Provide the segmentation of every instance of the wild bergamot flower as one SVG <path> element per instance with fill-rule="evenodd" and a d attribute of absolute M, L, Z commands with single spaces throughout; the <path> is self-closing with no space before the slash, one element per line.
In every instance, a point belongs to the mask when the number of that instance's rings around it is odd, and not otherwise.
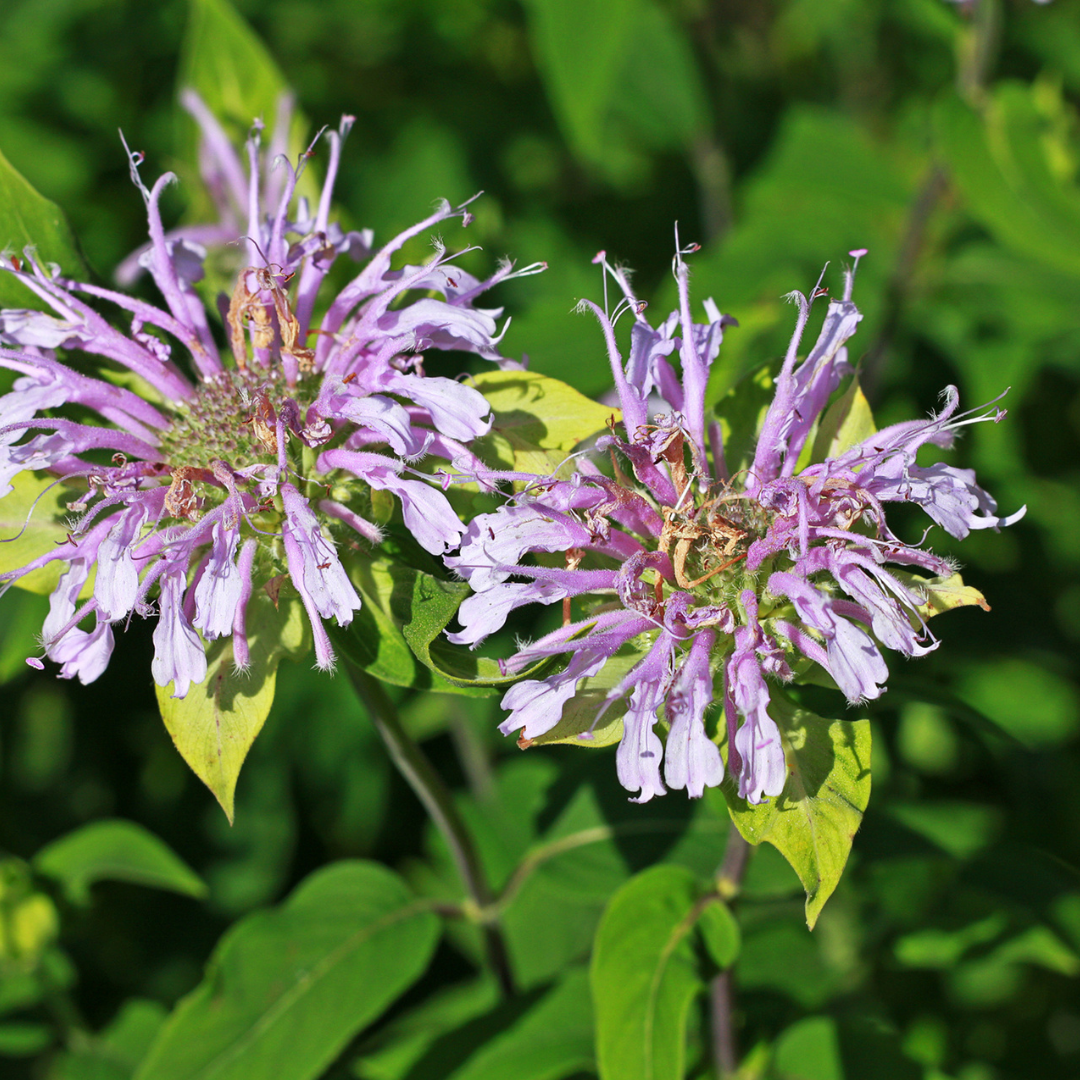
<path fill-rule="evenodd" d="M 851 298 L 854 272 L 847 272 L 842 299 L 830 301 L 819 339 L 802 361 L 797 353 L 814 298 L 793 293 L 799 316 L 748 468 L 733 476 L 726 468 L 721 426 L 707 420 L 705 398 L 709 372 L 731 319 L 706 300 L 706 323 L 692 322 L 685 256 L 694 247 L 678 251 L 674 262 L 680 305 L 657 329 L 649 325 L 625 275 L 597 256 L 625 293 L 620 308 L 634 317 L 626 363 L 617 348 L 612 318 L 590 301 L 582 302 L 603 328 L 622 412 L 622 425 L 598 441 L 594 456 L 581 456 L 570 477 L 509 474 L 487 478 L 516 481 L 519 489 L 499 510 L 474 518 L 457 553 L 445 559 L 475 590 L 461 606 L 454 642 L 475 646 L 523 605 L 563 603 L 563 626 L 505 660 L 504 671 L 516 675 L 544 658 L 567 657 L 561 671 L 515 683 L 505 695 L 503 733 L 520 732 L 521 746 L 552 731 L 570 700 L 585 689 L 606 688 L 592 726 L 618 701 L 625 710 L 617 761 L 618 779 L 643 802 L 674 787 L 696 797 L 725 776 L 721 752 L 706 725 L 706 711 L 718 700 L 725 718 L 729 769 L 741 796 L 753 804 L 781 793 L 787 779 L 784 746 L 770 709 L 771 683 L 792 681 L 797 665 L 820 664 L 851 703 L 880 696 L 888 674 L 882 648 L 919 656 L 938 645 L 924 618 L 925 588 L 909 571 L 951 576 L 954 566 L 921 544 L 907 544 L 889 529 L 886 504 L 912 502 L 953 536 L 1012 523 L 1024 512 L 1002 518 L 970 469 L 916 463 L 916 452 L 927 444 L 948 448 L 962 425 L 1005 415 L 992 409 L 957 415 L 957 391 L 948 387 L 941 413 L 884 429 L 822 461 L 799 468 L 802 451 L 849 366 L 845 344 L 862 318 Z M 667 726 L 666 745 L 657 730 L 661 718 Z M 585 617 L 571 617 L 575 601 Z"/>
<path fill-rule="evenodd" d="M 140 154 L 129 153 L 132 177 L 147 205 L 150 242 L 139 258 L 163 296 L 163 308 L 106 288 L 65 279 L 57 267 L 40 265 L 31 249 L 0 263 L 50 310 L 0 311 L 0 364 L 18 374 L 12 390 L 0 399 L 0 497 L 9 495 L 20 472 L 45 471 L 70 494 L 70 527 L 65 541 L 0 577 L 7 585 L 50 563 L 63 568 L 40 636 L 45 656 L 61 665 L 60 675 L 89 683 L 103 672 L 113 649 L 113 627 L 135 615 L 155 614 L 153 677 L 181 698 L 207 675 L 205 643 L 231 634 L 235 664 L 250 662 L 245 620 L 252 590 L 290 579 L 309 616 L 318 666 L 331 667 L 334 657 L 323 619 L 347 625 L 362 602 L 338 556 L 339 544 L 381 540 L 372 499 L 399 499 L 405 524 L 424 548 L 438 555 L 457 545 L 464 528 L 437 483 L 414 466 L 427 455 L 473 462 L 464 445 L 490 428 L 489 406 L 479 392 L 456 380 L 425 375 L 423 349 L 458 349 L 498 361 L 497 311 L 475 307 L 476 297 L 512 272 L 509 263 L 484 282 L 453 266 L 440 242 L 428 263 L 391 269 L 391 258 L 407 240 L 455 217 L 469 224 L 469 210 L 442 202 L 430 216 L 371 254 L 371 234 L 345 233 L 328 217 L 340 150 L 351 119 L 325 137 L 330 149 L 327 177 L 315 210 L 294 197 L 299 168 L 278 156 L 276 180 L 269 182 L 257 127 L 247 145 L 247 170 L 196 98 L 187 101 L 204 126 L 204 170 L 223 207 L 221 223 L 164 233 L 158 202 L 171 174 L 147 189 L 139 177 Z M 208 242 L 237 239 L 238 226 L 224 211 L 230 199 L 247 208 L 248 261 L 221 306 L 223 328 L 216 332 L 197 290 Z M 318 297 L 332 263 L 344 251 L 369 261 L 335 296 Z M 130 330 L 119 330 L 89 302 L 98 300 L 131 317 Z"/>

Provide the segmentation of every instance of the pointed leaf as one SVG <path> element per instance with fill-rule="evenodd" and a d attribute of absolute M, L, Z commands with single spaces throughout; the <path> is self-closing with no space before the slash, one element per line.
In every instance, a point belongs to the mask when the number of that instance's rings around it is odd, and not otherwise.
<path fill-rule="evenodd" d="M 657 866 L 640 873 L 612 897 L 597 931 L 591 967 L 591 980 L 596 1021 L 597 1062 L 600 1080 L 682 1080 L 685 1072 L 687 1019 L 694 996 L 703 989 L 691 944 L 693 926 L 703 907 L 696 877 L 682 866 Z"/>
<path fill-rule="evenodd" d="M 56 263 L 66 276 L 85 280 L 90 276 L 70 227 L 61 209 L 37 192 L 0 152 L 0 250 L 22 258 L 24 247 L 33 246 L 36 250 L 36 258 L 41 264 Z M 0 273 L 0 308 L 36 308 L 44 306 L 38 297 L 8 273 Z"/>
<path fill-rule="evenodd" d="M 820 462 L 838 455 L 877 432 L 869 403 L 862 391 L 856 376 L 851 382 L 845 393 L 832 404 L 821 419 L 813 445 L 809 461 Z"/>
<path fill-rule="evenodd" d="M 571 971 L 516 1023 L 492 1039 L 449 1076 L 449 1080 L 558 1080 L 594 1070 L 593 1028 L 588 974 L 583 968 Z"/>
<path fill-rule="evenodd" d="M 933 616 L 955 608 L 967 606 L 977 606 L 986 611 L 990 611 L 990 606 L 981 592 L 974 587 L 965 585 L 960 573 L 930 578 L 904 572 L 894 571 L 897 577 L 917 594 L 925 595 L 925 601 L 916 608 L 922 617 L 927 619 Z"/>
<path fill-rule="evenodd" d="M 546 475 L 563 466 L 566 456 L 581 442 L 604 429 L 612 419 L 617 421 L 621 415 L 618 409 L 592 401 L 567 384 L 534 371 L 488 371 L 475 377 L 474 384 L 485 396 L 491 405 L 494 417 L 491 434 L 473 444 L 478 453 L 497 467 Z"/>
<path fill-rule="evenodd" d="M 277 665 L 283 656 L 302 653 L 308 635 L 300 600 L 281 594 L 277 608 L 263 589 L 252 594 L 247 613 L 250 665 L 243 673 L 234 668 L 231 638 L 220 639 L 208 650 L 208 674 L 203 683 L 191 687 L 183 699 L 172 698 L 173 684 L 155 689 L 163 720 L 179 752 L 198 777 L 209 787 L 232 822 L 235 788 L 240 769 L 273 704 Z"/>
<path fill-rule="evenodd" d="M 180 69 L 180 86 L 194 89 L 217 118 L 233 128 L 233 135 L 243 139 L 257 117 L 272 125 L 281 96 L 289 92 L 288 83 L 263 42 L 228 0 L 189 0 L 189 18 Z M 305 123 L 295 116 L 292 131 L 300 139 Z"/>
<path fill-rule="evenodd" d="M 784 855 L 799 877 L 806 891 L 805 909 L 808 926 L 813 927 L 822 908 L 840 879 L 870 795 L 870 721 L 826 720 L 792 703 L 774 691 L 768 710 L 780 729 L 788 765 L 788 780 L 780 796 L 754 807 L 729 791 L 724 792 L 731 816 L 742 835 L 754 845 L 768 840 Z"/>
<path fill-rule="evenodd" d="M 38 872 L 61 883 L 68 898 L 75 903 L 86 903 L 89 899 L 89 886 L 100 880 L 126 881 L 200 898 L 207 894 L 207 885 L 165 843 L 141 826 L 126 820 L 97 820 L 54 841 L 38 852 L 32 863 Z"/>
<path fill-rule="evenodd" d="M 353 1036 L 376 1017 L 423 973 L 437 944 L 439 923 L 426 904 L 414 899 L 399 876 L 374 863 L 343 860 L 308 876 L 281 906 L 247 916 L 229 930 L 215 950 L 202 983 L 177 1006 L 136 1073 L 137 1080 L 308 1080 L 320 1076 Z"/>

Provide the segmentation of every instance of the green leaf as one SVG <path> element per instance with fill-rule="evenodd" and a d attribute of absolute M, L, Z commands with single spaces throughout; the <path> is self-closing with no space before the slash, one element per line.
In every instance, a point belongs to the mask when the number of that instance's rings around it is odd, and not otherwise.
<path fill-rule="evenodd" d="M 559 122 L 574 153 L 615 182 L 631 181 L 647 168 L 638 148 L 643 144 L 651 149 L 683 149 L 710 122 L 707 98 L 687 36 L 674 26 L 665 9 L 650 0 L 599 0 L 584 6 L 568 0 L 528 0 L 528 10 L 538 66 Z"/>
<path fill-rule="evenodd" d="M 65 276 L 87 281 L 90 274 L 79 251 L 74 235 L 62 211 L 54 203 L 40 195 L 0 152 L 0 249 L 23 259 L 23 249 L 29 245 L 36 248 L 36 259 L 43 264 L 54 263 L 59 265 Z M 0 308 L 42 308 L 45 304 L 32 292 L 8 273 L 0 271 Z"/>
<path fill-rule="evenodd" d="M 845 393 L 832 404 L 821 419 L 813 444 L 810 461 L 819 462 L 835 457 L 874 434 L 877 430 L 868 401 L 863 393 L 856 376 L 851 382 Z"/>
<path fill-rule="evenodd" d="M 191 686 L 183 699 L 172 698 L 173 684 L 155 689 L 163 720 L 179 752 L 197 776 L 208 786 L 232 822 L 236 781 L 245 757 L 268 716 L 273 702 L 277 667 L 283 656 L 302 654 L 305 649 L 308 631 L 301 605 L 293 596 L 280 595 L 277 607 L 263 589 L 253 593 L 247 612 L 250 665 L 243 673 L 233 666 L 232 638 L 219 639 L 208 649 L 208 675 L 202 684 Z"/>
<path fill-rule="evenodd" d="M 706 393 L 706 403 L 715 407 L 723 438 L 724 455 L 729 474 L 734 475 L 752 463 L 756 439 L 767 410 L 774 397 L 774 385 L 771 365 L 765 365 L 733 382 L 734 372 L 714 363 Z"/>
<path fill-rule="evenodd" d="M 606 662 L 598 674 L 580 681 L 574 696 L 564 705 L 560 721 L 547 732 L 529 741 L 528 745 L 566 744 L 589 748 L 600 748 L 619 742 L 623 733 L 623 716 L 628 705 L 628 695 L 613 702 L 595 727 L 597 714 L 606 702 L 608 694 L 643 657 L 644 651 L 627 646 Z"/>
<path fill-rule="evenodd" d="M 727 905 L 718 898 L 703 909 L 697 923 L 697 929 L 708 954 L 721 970 L 729 969 L 737 958 L 740 950 L 741 936 L 738 923 Z"/>
<path fill-rule="evenodd" d="M 51 1028 L 44 1024 L 28 1022 L 0 1022 L 0 1057 L 27 1057 L 40 1053 L 53 1042 L 53 1034 Z"/>
<path fill-rule="evenodd" d="M 570 144 L 581 157 L 594 162 L 601 161 L 605 152 L 604 122 L 617 85 L 626 44 L 633 32 L 633 21 L 639 6 L 637 0 L 605 0 L 585 5 L 569 0 L 527 0 L 526 6 L 530 19 L 531 39 L 537 49 L 537 60 L 553 108 Z"/>
<path fill-rule="evenodd" d="M 189 19 L 181 58 L 179 79 L 180 89 L 190 87 L 198 93 L 212 113 L 229 128 L 238 145 L 242 143 L 255 119 L 261 117 L 271 126 L 281 97 L 290 91 L 288 83 L 264 44 L 228 0 L 189 0 Z M 299 150 L 306 124 L 302 117 L 294 114 L 289 151 Z"/>
<path fill-rule="evenodd" d="M 360 1080 L 403 1080 L 414 1075 L 414 1066 L 425 1058 L 432 1044 L 444 1037 L 452 1038 L 472 1021 L 496 1007 L 500 998 L 499 989 L 492 978 L 480 977 L 437 992 L 416 1008 L 382 1026 L 360 1049 L 359 1055 L 352 1063 L 353 1074 Z"/>
<path fill-rule="evenodd" d="M 682 1080 L 685 1072 L 685 1038 L 690 1005 L 703 986 L 696 969 L 691 932 L 702 907 L 696 875 L 681 867 L 658 865 L 636 876 L 611 898 L 597 932 L 591 966 L 591 979 L 596 1022 L 597 1061 L 600 1080 Z"/>
<path fill-rule="evenodd" d="M 21 472 L 12 479 L 12 492 L 0 499 L 0 574 L 21 568 L 65 541 L 67 536 L 68 504 L 80 495 L 50 477 L 40 477 L 31 472 Z M 51 593 L 59 579 L 63 564 L 58 561 L 15 580 L 15 586 L 40 595 Z M 92 577 L 82 593 L 87 596 L 92 587 Z"/>
<path fill-rule="evenodd" d="M 982 116 L 951 93 L 941 98 L 935 109 L 935 130 L 943 156 L 974 217 L 1004 245 L 1073 275 L 1080 275 L 1080 190 L 1066 186 L 1050 172 L 1044 139 L 1045 121 L 1038 115 L 1028 87 L 1015 84 L 1003 84 Z"/>
<path fill-rule="evenodd" d="M 725 789 L 730 813 L 741 834 L 754 845 L 766 841 L 777 847 L 797 873 L 806 891 L 805 912 L 808 926 L 813 928 L 821 909 L 840 879 L 870 795 L 870 721 L 827 720 L 795 705 L 775 691 L 768 710 L 780 729 L 788 765 L 788 778 L 781 795 L 754 807 Z"/>
<path fill-rule="evenodd" d="M 26 672 L 25 658 L 39 651 L 37 639 L 48 612 L 48 602 L 42 597 L 25 590 L 16 590 L 4 596 L 3 619 L 0 623 L 0 687 Z"/>
<path fill-rule="evenodd" d="M 281 906 L 246 917 L 228 931 L 212 955 L 204 981 L 176 1007 L 136 1074 L 138 1080 L 310 1080 L 322 1074 L 351 1038 L 374 1019 L 424 972 L 438 940 L 439 923 L 426 904 L 415 900 L 399 877 L 375 863 L 342 860 L 307 877 Z"/>
<path fill-rule="evenodd" d="M 391 559 L 381 558 L 360 564 L 353 578 L 365 603 L 348 629 L 330 628 L 332 638 L 349 660 L 382 681 L 405 687 L 474 696 L 489 696 L 496 687 L 508 686 L 548 665 L 544 660 L 520 676 L 503 675 L 496 660 L 477 656 L 465 648 L 451 645 L 441 634 L 470 590 L 466 583 L 446 581 Z"/>
<path fill-rule="evenodd" d="M 594 1069 L 593 1030 L 588 972 L 580 968 L 571 971 L 516 1023 L 492 1039 L 449 1076 L 449 1080 L 558 1080 Z"/>
<path fill-rule="evenodd" d="M 34 857 L 33 864 L 38 872 L 60 882 L 69 900 L 79 904 L 88 902 L 90 885 L 102 880 L 126 881 L 200 898 L 206 895 L 207 886 L 166 844 L 140 825 L 129 821 L 115 819 L 96 821 L 73 831 L 46 846 Z"/>
<path fill-rule="evenodd" d="M 778 1080 L 845 1080 L 836 1022 L 830 1016 L 807 1017 L 785 1030 L 778 1039 L 774 1049 L 771 1074 Z"/>
<path fill-rule="evenodd" d="M 61 1053 L 55 1060 L 49 1080 L 129 1080 L 160 1029 L 166 1017 L 166 1010 L 158 1002 L 134 997 L 125 1001 L 115 1019 L 96 1037 L 82 1036 L 77 1042 L 73 1041 L 75 1048 Z"/>
<path fill-rule="evenodd" d="M 988 917 L 955 930 L 929 928 L 911 933 L 898 938 L 894 945 L 894 954 L 898 962 L 905 967 L 935 970 L 944 970 L 954 967 L 970 949 L 995 941 L 1008 925 L 1008 919 L 1003 912 L 995 912 Z"/>
<path fill-rule="evenodd" d="M 475 387 L 483 393 L 493 408 L 492 433 L 473 444 L 478 454 L 498 467 L 545 476 L 563 466 L 567 455 L 584 440 L 604 429 L 611 420 L 618 421 L 621 415 L 618 409 L 592 401 L 567 384 L 536 372 L 507 370 L 486 372 L 473 378 Z"/>
<path fill-rule="evenodd" d="M 365 563 L 353 577 L 365 603 L 348 628 L 330 627 L 331 637 L 349 661 L 384 682 L 404 687 L 477 696 L 489 695 L 487 674 L 506 684 L 515 680 L 500 675 L 495 661 L 476 658 L 440 639 L 441 632 L 470 590 L 462 583 L 447 582 L 390 559 L 378 559 Z"/>
<path fill-rule="evenodd" d="M 1075 683 L 1049 666 L 1007 654 L 964 666 L 958 673 L 957 692 L 964 701 L 1029 748 L 1035 750 L 1053 750 L 1070 740 L 1080 726 L 1080 697 Z"/>

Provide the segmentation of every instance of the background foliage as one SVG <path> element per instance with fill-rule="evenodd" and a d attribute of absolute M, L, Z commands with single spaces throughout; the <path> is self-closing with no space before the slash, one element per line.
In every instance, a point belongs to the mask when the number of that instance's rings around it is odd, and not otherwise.
<path fill-rule="evenodd" d="M 1027 502 L 1028 518 L 1003 535 L 974 534 L 957 553 L 994 610 L 960 609 L 935 623 L 942 649 L 894 676 L 889 693 L 872 707 L 874 792 L 845 877 L 809 934 L 798 881 L 771 847 L 757 851 L 737 907 L 738 928 L 707 914 L 663 962 L 661 1044 L 632 1054 L 617 1036 L 643 1024 L 629 981 L 659 943 L 699 901 L 694 881 L 720 864 L 727 819 L 720 797 L 627 806 L 609 754 L 536 747 L 525 757 L 496 733 L 497 699 L 400 692 L 403 717 L 458 792 L 497 890 L 531 851 L 503 914 L 518 995 L 507 1002 L 478 970 L 479 936 L 459 921 L 438 944 L 431 911 L 409 909 L 409 892 L 456 899 L 452 864 L 341 678 L 331 680 L 286 659 L 278 670 L 278 698 L 237 787 L 235 826 L 183 764 L 160 723 L 149 673 L 150 625 L 132 625 L 100 681 L 77 689 L 24 666 L 46 600 L 12 590 L 0 606 L 0 848 L 0 1066 L 6 1075 L 70 1080 L 257 1075 L 250 1061 L 267 1060 L 285 1076 L 531 1078 L 708 1075 L 707 1026 L 699 988 L 738 951 L 738 1018 L 747 1074 L 789 1079 L 1074 1077 L 1080 1069 L 1080 803 L 1076 651 L 1080 636 L 1080 138 L 1080 1 L 980 3 L 972 10 L 934 0 L 364 0 L 244 0 L 235 5 L 258 38 L 218 0 L 8 0 L 0 10 L 0 150 L 37 190 L 64 208 L 88 265 L 104 278 L 143 238 L 145 219 L 115 132 L 119 125 L 156 171 L 174 167 L 186 181 L 167 198 L 174 218 L 198 213 L 193 127 L 176 107 L 177 86 L 194 82 L 242 130 L 280 85 L 290 85 L 314 125 L 356 115 L 338 189 L 345 219 L 385 237 L 415 221 L 438 195 L 459 201 L 484 188 L 471 238 L 494 256 L 548 260 L 550 270 L 501 290 L 514 321 L 505 346 L 591 395 L 608 389 L 607 367 L 595 325 L 569 313 L 576 298 L 601 290 L 591 258 L 600 247 L 637 269 L 638 290 L 668 311 L 673 222 L 705 246 L 694 262 L 694 292 L 738 316 L 712 396 L 719 401 L 737 375 L 774 357 L 791 328 L 782 293 L 812 285 L 824 262 L 866 246 L 855 297 L 866 316 L 856 340 L 879 424 L 925 412 L 950 381 L 973 406 L 1011 386 L 1008 421 L 975 429 L 958 451 L 1007 510 Z M 301 936 L 329 981 L 282 1005 L 246 1065 L 195 1060 L 214 1051 L 205 997 L 237 977 L 272 982 L 281 944 Z M 591 953 L 594 979 L 614 989 L 593 1014 L 586 972 Z M 161 1030 L 166 1011 L 197 986 L 213 951 L 212 975 Z M 384 968 L 398 973 L 375 985 L 355 973 Z M 385 1011 L 426 967 L 428 978 Z"/>

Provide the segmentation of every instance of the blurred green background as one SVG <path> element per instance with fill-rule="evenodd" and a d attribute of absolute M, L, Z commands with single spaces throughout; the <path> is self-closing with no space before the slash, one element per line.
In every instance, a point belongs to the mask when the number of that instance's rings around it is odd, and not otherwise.
<path fill-rule="evenodd" d="M 609 387 L 598 328 L 570 310 L 603 287 L 591 259 L 599 248 L 637 270 L 636 287 L 662 316 L 672 302 L 673 225 L 704 248 L 692 261 L 694 302 L 710 296 L 741 321 L 723 345 L 739 371 L 758 367 L 781 352 L 794 320 L 782 294 L 812 287 L 823 264 L 866 246 L 854 297 L 866 316 L 852 346 L 881 424 L 926 413 L 949 382 L 971 408 L 1010 388 L 1005 422 L 969 429 L 953 459 L 974 468 L 1007 513 L 1026 502 L 1028 517 L 1007 532 L 932 543 L 955 554 L 994 610 L 957 610 L 934 623 L 943 646 L 917 665 L 894 661 L 890 692 L 867 711 L 875 723 L 874 794 L 846 876 L 812 936 L 805 929 L 794 879 L 764 851 L 741 912 L 746 943 L 739 967 L 744 1046 L 771 1044 L 777 1080 L 921 1076 L 969 1080 L 1080 1075 L 1080 711 L 1076 660 L 1080 629 L 1080 1 L 953 4 L 925 0 L 236 0 L 314 127 L 355 114 L 338 187 L 343 219 L 384 239 L 421 217 L 439 195 L 458 203 L 483 189 L 472 230 L 446 236 L 451 247 L 481 243 L 470 267 L 492 266 L 496 256 L 548 261 L 548 272 L 503 286 L 497 298 L 514 318 L 504 349 L 595 396 Z M 78 970 L 74 993 L 91 1026 L 107 1024 L 130 995 L 171 1004 L 197 981 L 211 946 L 228 924 L 332 858 L 363 854 L 406 869 L 428 849 L 420 807 L 390 767 L 344 682 L 283 664 L 276 707 L 240 778 L 234 828 L 179 759 L 158 719 L 149 675 L 150 623 L 123 633 L 108 673 L 86 690 L 25 668 L 45 602 L 12 590 L 0 606 L 0 848 L 23 860 L 77 824 L 107 815 L 134 819 L 162 837 L 210 882 L 208 902 L 111 883 L 96 886 L 90 906 L 63 908 L 62 944 Z M 218 79 L 223 102 L 246 100 L 225 71 L 206 72 L 200 36 L 224 17 L 215 0 L 6 0 L 0 8 L 0 149 L 34 186 L 66 210 L 89 264 L 102 279 L 144 238 L 145 219 L 116 132 L 147 154 L 146 176 L 174 167 L 183 181 L 166 199 L 174 222 L 205 205 L 194 167 L 194 130 L 175 102 L 186 81 Z M 519 752 L 496 733 L 497 701 L 403 696 L 404 713 L 453 784 L 523 819 L 540 811 L 490 794 Z M 18 1032 L 41 1017 L 19 1014 L 0 1029 L 1 1073 L 60 1076 L 46 1036 Z M 610 754 L 538 753 L 533 785 L 609 784 Z M 469 969 L 464 954 L 444 946 L 433 978 L 448 985 Z M 600 906 L 573 908 L 581 929 L 563 958 L 583 955 Z M 341 1076 L 390 1076 L 344 1061 Z"/>

